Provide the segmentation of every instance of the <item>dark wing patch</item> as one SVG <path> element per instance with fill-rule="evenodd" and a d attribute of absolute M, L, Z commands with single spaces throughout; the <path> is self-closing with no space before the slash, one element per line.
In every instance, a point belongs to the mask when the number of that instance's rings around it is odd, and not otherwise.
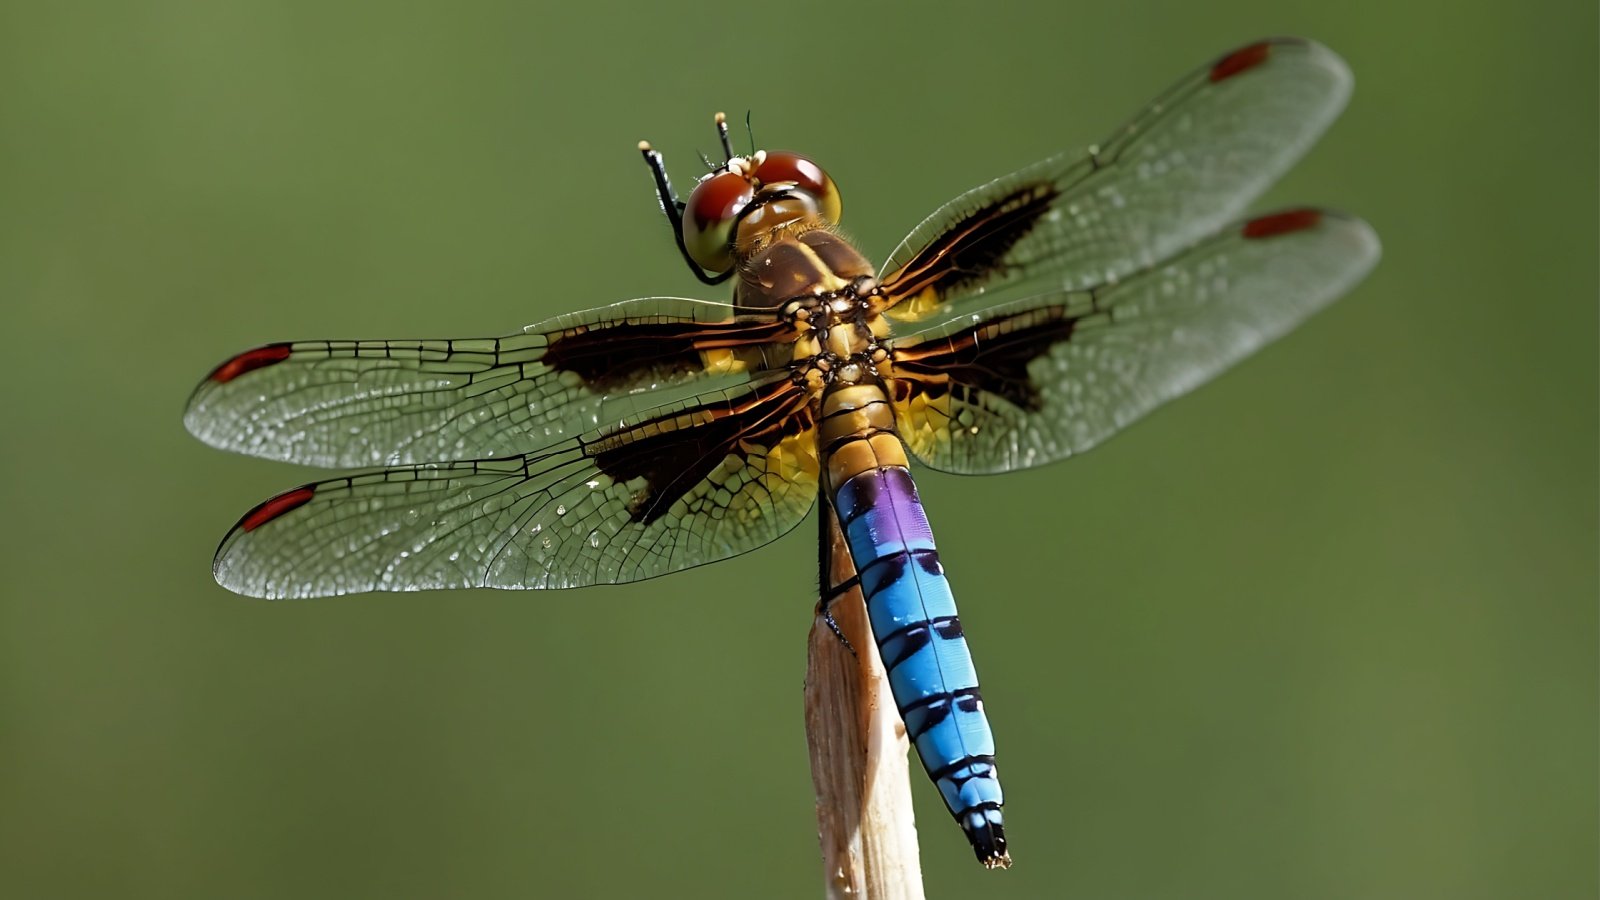
<path fill-rule="evenodd" d="M 640 580 L 733 556 L 770 542 L 797 525 L 815 503 L 818 477 L 815 434 L 804 390 L 782 375 L 733 391 L 713 392 L 655 410 L 640 421 L 559 442 L 536 453 L 493 459 L 373 469 L 296 488 L 254 508 L 226 536 L 213 563 L 217 582 L 238 593 L 269 598 L 306 597 L 362 592 L 474 587 L 559 588 Z"/>
<path fill-rule="evenodd" d="M 778 446 L 784 439 L 808 433 L 815 425 L 805 392 L 791 380 L 780 380 L 757 389 L 737 403 L 725 407 L 707 405 L 691 411 L 669 413 L 609 435 L 592 447 L 592 455 L 599 470 L 621 484 L 643 479 L 643 484 L 627 505 L 633 521 L 648 524 L 662 517 L 692 488 L 723 466 L 748 464 L 752 453 Z"/>
<path fill-rule="evenodd" d="M 703 323 L 666 322 L 652 323 L 623 322 L 598 329 L 586 326 L 552 338 L 540 362 L 555 372 L 572 372 L 590 389 L 603 392 L 625 389 L 647 379 L 681 377 L 707 370 L 706 350 L 733 350 L 750 356 L 749 365 L 761 366 L 763 345 L 779 341 L 790 329 L 783 321 L 771 318 L 753 322 Z"/>
<path fill-rule="evenodd" d="M 953 394 L 959 401 L 970 401 L 977 393 L 989 393 L 1026 412 L 1040 412 L 1044 406 L 1040 386 L 1027 370 L 1034 360 L 1049 353 L 1053 346 L 1070 338 L 1079 319 L 1061 306 L 1046 306 L 1000 315 L 945 336 L 894 352 L 896 402 L 909 403 L 920 397 L 929 403 Z"/>
<path fill-rule="evenodd" d="M 1288 330 L 1354 285 L 1375 265 L 1381 252 L 1376 236 L 1364 222 L 1327 211 L 1295 209 L 1237 223 L 1210 239 L 1127 279 L 1079 290 L 1059 291 L 1000 305 L 977 316 L 959 315 L 914 334 L 892 340 L 892 390 L 899 433 L 912 453 L 933 468 L 964 474 L 1010 471 L 1061 459 L 1089 449 L 1165 401 L 1193 389 Z"/>
<path fill-rule="evenodd" d="M 1048 181 L 1035 181 L 1019 185 L 957 221 L 882 282 L 883 290 L 899 298 L 910 298 L 929 292 L 942 296 L 997 275 L 1003 275 L 1007 266 L 1006 255 L 1047 215 L 1060 192 L 1056 185 Z"/>
<path fill-rule="evenodd" d="M 242 353 L 219 366 L 194 392 L 185 413 L 185 426 L 201 440 L 223 449 L 313 466 L 348 467 L 498 457 L 528 452 L 637 415 L 690 392 L 737 385 L 787 363 L 794 335 L 775 313 L 738 315 L 729 305 L 669 298 L 648 298 L 546 320 L 517 334 L 481 339 L 401 340 L 321 340 L 271 344 Z"/>

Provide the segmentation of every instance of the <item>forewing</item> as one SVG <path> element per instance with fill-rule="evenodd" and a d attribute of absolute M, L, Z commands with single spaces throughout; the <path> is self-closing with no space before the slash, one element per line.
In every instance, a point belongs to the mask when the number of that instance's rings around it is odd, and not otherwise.
<path fill-rule="evenodd" d="M 218 366 L 193 393 L 184 417 L 187 428 L 207 444 L 241 453 L 329 468 L 487 458 L 524 453 L 634 416 L 673 397 L 645 391 L 736 386 L 784 355 L 793 334 L 774 315 L 735 317 L 729 305 L 671 298 L 645 298 L 552 319 L 500 338 L 441 340 L 310 341 L 270 344 L 242 353 Z"/>
<path fill-rule="evenodd" d="M 1260 217 L 1238 225 L 1163 264 L 1120 282 L 1011 302 L 976 316 L 959 317 L 893 342 L 893 387 L 900 434 L 916 457 L 934 468 L 963 474 L 998 473 L 1046 463 L 1085 451 L 1165 401 L 1189 391 L 1288 330 L 1354 285 L 1377 263 L 1381 249 L 1375 233 L 1361 220 L 1314 209 L 1298 209 Z"/>
<path fill-rule="evenodd" d="M 736 555 L 778 538 L 804 518 L 818 493 L 814 423 L 803 391 L 788 379 L 778 380 L 659 409 L 635 424 L 564 441 L 537 454 L 446 464 L 392 467 L 314 483 L 271 498 L 244 516 L 220 545 L 213 568 L 218 583 L 238 593 L 269 598 L 325 596 L 360 592 L 449 588 L 559 588 L 639 580 Z"/>
<path fill-rule="evenodd" d="M 1161 261 L 1233 220 L 1304 153 L 1344 107 L 1353 81 L 1339 56 L 1314 42 L 1286 38 L 1259 42 L 1232 52 L 1184 78 L 1101 144 L 1053 157 L 964 194 L 938 210 L 904 240 L 881 269 L 891 318 L 913 322 L 936 315 L 961 298 L 1017 285 L 1030 293 L 1059 288 L 1074 289 L 1114 281 Z"/>

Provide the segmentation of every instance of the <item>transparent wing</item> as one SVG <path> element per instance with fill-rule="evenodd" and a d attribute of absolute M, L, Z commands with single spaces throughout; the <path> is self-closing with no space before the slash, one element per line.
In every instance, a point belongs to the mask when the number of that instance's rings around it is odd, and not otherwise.
<path fill-rule="evenodd" d="M 696 390 L 734 386 L 781 361 L 793 336 L 773 315 L 734 318 L 734 306 L 675 298 L 645 298 L 552 319 L 499 338 L 440 340 L 310 341 L 270 344 L 241 353 L 216 368 L 192 395 L 183 419 L 189 431 L 210 445 L 240 453 L 328 468 L 497 457 L 526 452 L 636 415 L 677 395 L 645 392 L 680 387 Z"/>
<path fill-rule="evenodd" d="M 241 594 L 271 598 L 324 596 L 369 591 L 476 587 L 557 588 L 634 581 L 737 555 L 780 537 L 806 516 L 816 496 L 818 470 L 813 422 L 804 391 L 784 377 L 734 392 L 722 392 L 656 410 L 635 424 L 566 440 L 535 454 L 447 464 L 392 467 L 314 483 L 276 496 L 247 513 L 221 543 L 213 570 L 219 584 Z"/>
<path fill-rule="evenodd" d="M 1121 282 L 1016 301 L 975 315 L 957 317 L 893 343 L 893 392 L 901 436 L 915 456 L 936 469 L 965 474 L 996 473 L 1039 465 L 1087 450 L 1165 401 L 1189 391 L 1288 330 L 1361 280 L 1381 256 L 1378 239 L 1366 222 L 1325 211 L 1298 208 L 1244 222 L 1154 268 Z"/>
<path fill-rule="evenodd" d="M 934 213 L 905 239 L 881 269 L 891 318 L 914 322 L 930 317 L 960 298 L 1017 285 L 1033 293 L 1055 288 L 1075 289 L 1110 282 L 1157 263 L 1235 219 L 1308 149 L 1343 108 L 1353 81 L 1341 58 L 1319 44 L 1297 39 L 1273 39 L 1243 47 L 1188 75 L 1101 144 L 1053 157 L 964 194 Z"/>

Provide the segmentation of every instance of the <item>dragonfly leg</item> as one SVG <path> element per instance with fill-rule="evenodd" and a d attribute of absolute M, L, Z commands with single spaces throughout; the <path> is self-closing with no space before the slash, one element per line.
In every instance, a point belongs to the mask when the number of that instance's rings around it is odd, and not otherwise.
<path fill-rule="evenodd" d="M 823 621 L 849 652 L 854 656 L 857 652 L 837 623 L 831 612 L 831 604 L 840 597 L 859 587 L 861 578 L 858 573 L 835 585 L 830 585 L 832 566 L 833 543 L 829 526 L 834 515 L 825 498 L 821 503 L 818 517 L 820 525 L 819 546 L 819 556 L 820 564 L 819 585 L 820 600 L 818 609 Z"/>
<path fill-rule="evenodd" d="M 850 579 L 825 593 L 822 600 L 821 613 L 824 622 L 852 655 L 856 653 L 855 649 L 838 625 L 829 608 L 833 600 L 857 587 L 859 583 L 859 576 Z"/>
<path fill-rule="evenodd" d="M 693 260 L 684 244 L 682 217 L 685 204 L 677 198 L 671 186 L 661 154 L 646 141 L 640 141 L 639 149 L 652 172 L 661 206 L 672 227 L 676 244 L 683 258 L 691 270 L 701 282 L 710 285 L 722 283 L 732 276 L 734 269 L 716 276 L 707 275 Z"/>

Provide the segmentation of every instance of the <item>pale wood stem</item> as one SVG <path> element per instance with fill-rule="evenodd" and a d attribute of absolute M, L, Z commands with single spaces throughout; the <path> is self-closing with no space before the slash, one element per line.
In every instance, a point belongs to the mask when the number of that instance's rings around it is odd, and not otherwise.
<path fill-rule="evenodd" d="M 825 876 L 826 897 L 837 900 L 924 900 L 919 855 L 910 790 L 907 740 L 869 624 L 861 591 L 854 587 L 833 601 L 830 608 L 837 624 L 856 652 L 852 653 L 818 615 L 810 632 L 805 690 L 805 719 Z M 856 574 L 832 508 L 823 502 L 824 591 L 851 580 Z"/>

